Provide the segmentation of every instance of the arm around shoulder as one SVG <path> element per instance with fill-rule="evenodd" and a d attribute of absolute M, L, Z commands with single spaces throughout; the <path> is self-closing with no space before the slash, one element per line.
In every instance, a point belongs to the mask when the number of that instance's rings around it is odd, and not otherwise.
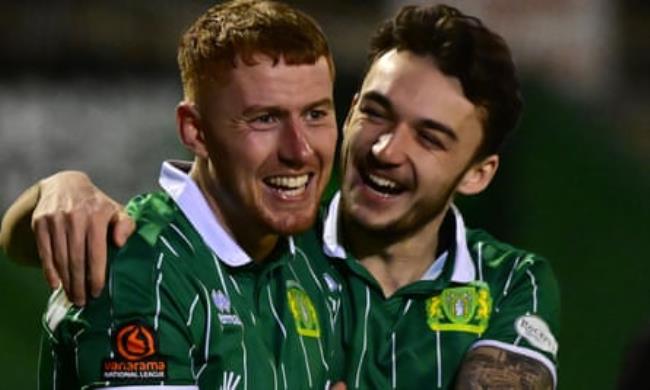
<path fill-rule="evenodd" d="M 106 262 L 106 241 L 107 233 L 112 227 L 112 239 L 120 247 L 134 230 L 134 225 L 123 210 L 121 205 L 109 197 L 96 187 L 85 173 L 77 171 L 62 171 L 40 181 L 20 196 L 7 212 L 2 223 L 1 244 L 8 256 L 19 262 L 34 265 L 41 265 L 48 283 L 54 288 L 61 282 L 69 297 L 78 305 L 85 304 L 87 287 L 95 297 L 103 287 Z"/>
<path fill-rule="evenodd" d="M 35 238 L 31 228 L 31 222 L 32 214 L 38 202 L 40 191 L 39 183 L 37 183 L 21 194 L 16 200 L 6 211 L 3 217 L 0 232 L 0 247 L 9 258 L 19 263 L 36 266 L 40 266 L 39 256 L 37 251 Z"/>

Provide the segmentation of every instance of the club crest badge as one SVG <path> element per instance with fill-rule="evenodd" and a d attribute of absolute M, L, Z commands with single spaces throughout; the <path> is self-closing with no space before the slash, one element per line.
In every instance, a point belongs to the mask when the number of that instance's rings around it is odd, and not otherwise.
<path fill-rule="evenodd" d="M 287 284 L 287 295 L 289 307 L 295 323 L 298 334 L 307 337 L 320 338 L 320 327 L 317 313 L 312 301 L 305 291 L 298 285 L 294 282 L 290 281 Z"/>
<path fill-rule="evenodd" d="M 483 283 L 478 283 L 470 286 L 447 288 L 439 295 L 429 298 L 426 302 L 427 322 L 430 328 L 435 331 L 461 331 L 482 334 L 487 327 L 492 309 L 492 300 L 489 292 L 489 288 Z"/>

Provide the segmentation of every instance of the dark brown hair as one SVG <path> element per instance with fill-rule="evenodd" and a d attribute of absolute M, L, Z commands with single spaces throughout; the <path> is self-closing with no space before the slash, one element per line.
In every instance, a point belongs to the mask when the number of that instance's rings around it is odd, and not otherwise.
<path fill-rule="evenodd" d="M 484 132 L 484 140 L 476 156 L 478 158 L 499 152 L 505 140 L 515 129 L 522 110 L 522 101 L 515 67 L 510 51 L 502 38 L 485 27 L 479 19 L 465 15 L 455 8 L 444 5 L 434 6 L 404 6 L 395 17 L 384 22 L 377 30 L 371 40 L 369 58 L 371 64 L 380 56 L 393 49 L 409 51 L 422 56 L 431 56 L 441 71 L 460 80 L 465 95 L 470 101 L 485 111 L 483 120 Z"/>
<path fill-rule="evenodd" d="M 313 64 L 320 58 L 325 57 L 328 61 L 331 73 L 334 79 L 334 66 L 329 47 L 325 37 L 317 23 L 307 15 L 282 3 L 265 0 L 235 0 L 212 6 L 189 27 L 180 40 L 178 51 L 178 60 L 185 97 L 194 101 L 200 81 L 207 78 L 216 79 L 223 73 L 235 66 L 237 57 L 248 65 L 255 65 L 254 55 L 261 54 L 269 57 L 277 64 L 281 56 L 288 65 Z"/>

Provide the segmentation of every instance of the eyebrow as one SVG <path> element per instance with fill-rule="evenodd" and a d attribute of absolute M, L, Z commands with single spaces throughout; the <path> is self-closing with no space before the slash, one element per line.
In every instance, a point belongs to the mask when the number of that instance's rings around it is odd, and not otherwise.
<path fill-rule="evenodd" d="M 440 122 L 430 118 L 418 119 L 418 125 L 425 128 L 439 131 L 443 133 L 456 142 L 458 139 L 456 132 L 448 126 Z M 362 100 L 370 100 L 377 104 L 381 105 L 381 106 L 392 114 L 396 113 L 395 112 L 393 105 L 389 99 L 384 95 L 375 91 L 368 91 L 362 95 Z"/>
<path fill-rule="evenodd" d="M 247 108 L 243 111 L 243 116 L 251 115 L 260 112 L 268 112 L 272 114 L 281 115 L 289 111 L 284 107 L 273 105 L 269 106 L 259 105 L 255 105 Z M 317 101 L 308 104 L 301 108 L 301 111 L 312 109 L 316 107 L 324 106 L 324 108 L 333 109 L 334 105 L 331 98 L 324 98 Z"/>
<path fill-rule="evenodd" d="M 306 105 L 304 109 L 312 109 L 316 107 L 320 107 L 322 106 L 324 108 L 333 109 L 334 105 L 332 99 L 328 97 L 322 99 Z"/>

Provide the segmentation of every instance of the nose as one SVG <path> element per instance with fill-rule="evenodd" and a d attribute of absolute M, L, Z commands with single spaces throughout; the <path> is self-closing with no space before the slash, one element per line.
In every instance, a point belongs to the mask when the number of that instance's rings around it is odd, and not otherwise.
<path fill-rule="evenodd" d="M 306 134 L 306 127 L 298 120 L 289 119 L 281 132 L 279 150 L 279 156 L 280 160 L 292 166 L 301 166 L 305 164 L 313 153 L 313 151 Z"/>
<path fill-rule="evenodd" d="M 373 156 L 377 161 L 390 165 L 398 165 L 404 162 L 406 146 L 404 137 L 406 136 L 407 131 L 402 131 L 403 129 L 396 128 L 391 131 L 384 133 L 378 136 L 371 148 L 371 152 Z"/>

